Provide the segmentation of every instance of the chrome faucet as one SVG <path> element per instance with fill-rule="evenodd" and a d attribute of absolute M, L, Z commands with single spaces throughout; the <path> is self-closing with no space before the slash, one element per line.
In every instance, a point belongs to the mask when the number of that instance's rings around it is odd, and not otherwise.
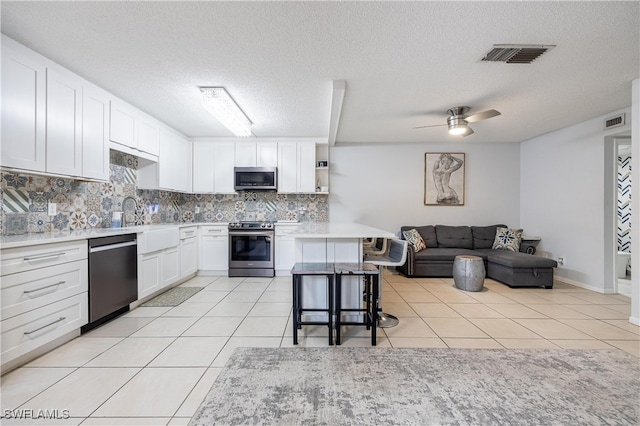
<path fill-rule="evenodd" d="M 135 198 L 130 196 L 128 196 L 124 198 L 122 205 L 123 214 L 122 215 L 122 227 L 125 227 L 129 225 L 126 218 L 127 217 L 126 212 L 126 205 L 129 200 L 133 201 L 134 209 L 134 226 L 135 224 L 135 214 L 137 211 L 137 202 Z"/>

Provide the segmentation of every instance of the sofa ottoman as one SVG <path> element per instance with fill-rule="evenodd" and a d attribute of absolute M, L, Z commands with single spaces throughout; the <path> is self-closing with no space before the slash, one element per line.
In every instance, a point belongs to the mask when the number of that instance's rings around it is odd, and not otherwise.
<path fill-rule="evenodd" d="M 487 276 L 500 281 L 511 287 L 524 287 L 543 286 L 550 290 L 553 286 L 553 268 L 557 267 L 557 263 L 555 260 L 527 254 L 507 251 L 501 252 L 497 250 L 487 256 Z"/>

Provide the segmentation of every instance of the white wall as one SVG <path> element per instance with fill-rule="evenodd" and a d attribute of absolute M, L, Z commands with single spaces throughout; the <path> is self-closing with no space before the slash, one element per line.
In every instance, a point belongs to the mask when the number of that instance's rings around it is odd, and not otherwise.
<path fill-rule="evenodd" d="M 565 266 L 558 266 L 555 277 L 565 281 L 598 291 L 604 292 L 605 275 L 604 260 L 605 234 L 612 232 L 605 231 L 605 209 L 615 209 L 613 202 L 605 207 L 605 137 L 629 130 L 630 112 L 628 108 L 569 127 L 521 143 L 521 202 L 520 222 L 527 232 L 543 237 L 539 249 L 549 252 L 551 258 L 565 257 Z M 603 131 L 604 119 L 623 111 L 627 117 L 627 126 Z"/>
<path fill-rule="evenodd" d="M 421 225 L 434 224 L 457 225 L 487 225 L 501 223 L 514 227 L 519 226 L 519 203 L 520 149 L 518 144 L 484 144 L 476 145 L 470 142 L 452 142 L 445 144 L 338 144 L 330 149 L 331 174 L 330 181 L 330 221 L 353 221 L 398 233 L 402 225 Z M 466 185 L 464 206 L 424 206 L 424 156 L 426 152 L 465 152 L 465 163 Z"/>
<path fill-rule="evenodd" d="M 640 326 L 640 249 L 638 249 L 638 242 L 640 242 L 640 226 L 637 225 L 640 221 L 634 218 L 640 217 L 640 196 L 636 195 L 632 193 L 632 260 L 632 297 L 630 322 Z M 631 118 L 632 124 L 632 172 L 640 170 L 640 78 L 636 78 L 632 84 L 632 114 Z M 632 174 L 632 188 L 640 188 L 640 179 L 639 179 Z M 638 172 L 634 175 L 638 177 Z M 633 223 L 637 223 L 634 227 Z M 636 194 L 640 191 L 635 191 Z"/>

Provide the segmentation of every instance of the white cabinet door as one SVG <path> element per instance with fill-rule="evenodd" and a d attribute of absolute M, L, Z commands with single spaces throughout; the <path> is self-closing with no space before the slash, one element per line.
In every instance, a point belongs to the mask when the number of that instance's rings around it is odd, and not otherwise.
<path fill-rule="evenodd" d="M 46 79 L 46 66 L 43 58 L 28 49 L 19 49 L 12 47 L 3 35 L 2 43 L 1 86 L 2 93 L 1 102 L 1 166 L 44 172 L 46 157 L 45 121 Z"/>
<path fill-rule="evenodd" d="M 82 160 L 83 176 L 88 178 L 109 181 L 109 143 L 108 139 L 109 113 L 109 94 L 106 92 L 94 86 L 85 85 L 83 88 L 83 97 L 82 108 L 83 112 L 82 121 Z"/>
<path fill-rule="evenodd" d="M 214 143 L 206 142 L 193 142 L 193 193 L 213 193 L 215 190 L 215 171 L 214 167 L 215 147 Z"/>
<path fill-rule="evenodd" d="M 256 142 L 237 142 L 235 145 L 235 167 L 254 167 L 257 165 L 256 148 Z"/>
<path fill-rule="evenodd" d="M 110 102 L 110 140 L 131 148 L 137 149 L 136 130 L 136 120 L 137 112 L 131 107 L 123 103 L 113 100 Z"/>
<path fill-rule="evenodd" d="M 191 238 L 182 239 L 180 245 L 180 277 L 181 279 L 196 273 L 198 269 L 198 258 L 197 254 L 198 242 L 197 238 L 193 237 Z"/>
<path fill-rule="evenodd" d="M 137 146 L 140 151 L 143 151 L 153 155 L 159 155 L 159 143 L 160 127 L 159 123 L 149 117 L 140 115 L 137 124 L 138 133 L 137 142 Z"/>
<path fill-rule="evenodd" d="M 82 80 L 74 74 L 67 71 L 47 68 L 47 90 L 46 159 L 46 172 L 76 176 L 82 176 L 82 129 L 81 125 L 82 111 L 81 107 L 82 101 Z"/>
<path fill-rule="evenodd" d="M 158 187 L 162 189 L 175 190 L 177 189 L 176 179 L 177 177 L 176 171 L 174 167 L 176 159 L 177 149 L 174 134 L 166 129 L 162 128 L 160 131 L 159 138 L 160 148 L 158 160 Z"/>
<path fill-rule="evenodd" d="M 175 148 L 175 158 L 170 159 L 173 163 L 172 168 L 175 174 L 176 184 L 175 189 L 181 192 L 191 192 L 192 188 L 191 184 L 192 170 L 192 150 L 191 141 L 181 136 L 177 136 L 174 138 Z"/>
<path fill-rule="evenodd" d="M 199 247 L 199 270 L 206 271 L 214 271 L 223 272 L 228 271 L 228 255 L 229 249 L 228 230 L 227 225 L 215 225 L 213 226 L 202 226 L 200 230 Z"/>
<path fill-rule="evenodd" d="M 179 246 L 175 247 L 169 248 L 162 251 L 162 262 L 161 260 L 163 284 L 162 287 L 165 287 L 178 281 L 180 277 L 180 269 Z"/>
<path fill-rule="evenodd" d="M 215 177 L 215 193 L 235 193 L 234 186 L 234 173 L 235 151 L 235 144 L 232 142 L 216 142 L 215 145 L 214 171 Z"/>
<path fill-rule="evenodd" d="M 266 142 L 264 143 L 258 143 L 256 151 L 257 155 L 256 164 L 259 167 L 278 167 L 278 144 L 274 142 Z"/>
<path fill-rule="evenodd" d="M 303 193 L 315 193 L 316 183 L 316 149 L 314 143 L 297 143 L 297 181 L 296 192 Z"/>
<path fill-rule="evenodd" d="M 299 224 L 284 224 L 286 225 L 276 224 L 275 233 L 275 266 L 276 272 L 280 275 L 289 275 L 291 269 L 295 263 L 296 259 L 295 246 L 295 239 L 290 235 L 298 228 Z"/>
<path fill-rule="evenodd" d="M 145 297 L 161 289 L 161 285 L 163 284 L 161 264 L 161 252 L 154 252 L 138 256 L 138 299 Z"/>
<path fill-rule="evenodd" d="M 279 142 L 278 147 L 278 192 L 285 193 L 295 193 L 297 190 L 297 142 Z"/>

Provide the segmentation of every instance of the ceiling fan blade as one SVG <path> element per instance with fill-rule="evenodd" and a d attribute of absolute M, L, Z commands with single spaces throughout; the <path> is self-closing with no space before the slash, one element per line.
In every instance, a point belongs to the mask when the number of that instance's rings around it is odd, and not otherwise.
<path fill-rule="evenodd" d="M 479 121 L 491 118 L 502 114 L 498 111 L 493 109 L 489 110 L 488 110 L 471 115 L 465 118 L 466 121 L 470 123 Z"/>
<path fill-rule="evenodd" d="M 418 129 L 425 128 L 436 127 L 445 126 L 448 124 L 439 124 L 437 125 L 431 125 L 415 127 L 412 129 Z"/>
<path fill-rule="evenodd" d="M 462 134 L 462 137 L 465 137 L 470 135 L 474 133 L 474 132 L 470 127 L 466 127 L 468 128 L 468 131 L 466 133 Z"/>

